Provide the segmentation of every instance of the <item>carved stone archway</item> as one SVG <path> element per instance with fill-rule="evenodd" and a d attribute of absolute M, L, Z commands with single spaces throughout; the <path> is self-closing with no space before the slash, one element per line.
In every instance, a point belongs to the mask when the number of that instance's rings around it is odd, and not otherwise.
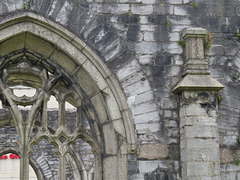
<path fill-rule="evenodd" d="M 135 151 L 135 138 L 133 125 L 130 112 L 126 102 L 125 97 L 120 88 L 117 81 L 101 60 L 76 36 L 58 25 L 47 20 L 42 17 L 29 13 L 25 13 L 12 19 L 4 19 L 0 25 L 0 59 L 1 79 L 0 83 L 1 99 L 4 106 L 9 109 L 13 117 L 19 139 L 16 140 L 18 154 L 21 156 L 21 180 L 28 180 L 28 173 L 29 155 L 31 154 L 32 146 L 38 143 L 43 139 L 55 145 L 59 158 L 59 178 L 65 180 L 65 167 L 67 159 L 74 159 L 74 150 L 70 148 L 71 144 L 76 142 L 79 138 L 86 142 L 91 146 L 95 159 L 94 179 L 127 179 L 127 154 Z M 56 97 L 59 103 L 58 126 L 52 132 L 49 128 L 47 121 L 47 103 L 51 95 Z M 76 107 L 75 129 L 71 133 L 67 128 L 65 118 L 65 105 L 66 101 Z M 36 94 L 32 97 L 17 97 L 13 92 L 13 88 L 20 85 L 36 89 Z M 90 179 L 89 175 L 83 174 L 82 163 L 77 161 L 73 165 L 75 169 L 74 175 L 80 179 Z M 24 116 L 18 106 L 30 106 L 28 114 Z M 35 127 L 37 115 L 40 117 L 38 128 Z M 83 122 L 87 121 L 90 129 L 85 129 Z"/>

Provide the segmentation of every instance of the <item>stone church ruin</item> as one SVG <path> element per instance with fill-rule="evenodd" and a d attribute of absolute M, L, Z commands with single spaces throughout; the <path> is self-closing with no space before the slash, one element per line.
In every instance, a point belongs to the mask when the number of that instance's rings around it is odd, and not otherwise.
<path fill-rule="evenodd" d="M 200 180 L 235 180 L 240 179 L 240 139 L 239 109 L 240 99 L 239 90 L 240 54 L 239 31 L 240 1 L 214 0 L 210 1 L 200 0 L 2 0 L 0 6 L 0 179 L 41 180 Z"/>

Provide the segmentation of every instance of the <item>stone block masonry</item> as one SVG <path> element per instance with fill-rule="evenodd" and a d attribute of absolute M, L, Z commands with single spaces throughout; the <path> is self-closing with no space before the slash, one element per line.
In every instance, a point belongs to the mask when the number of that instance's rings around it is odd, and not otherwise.
<path fill-rule="evenodd" d="M 111 142 L 112 139 L 106 137 L 116 135 L 118 142 L 114 148 L 110 146 L 106 147 L 107 152 L 116 153 L 125 129 L 119 127 L 121 120 L 120 115 L 130 111 L 128 115 L 132 120 L 138 149 L 132 154 L 127 154 L 128 162 L 123 165 L 128 166 L 128 179 L 145 180 L 159 179 L 164 180 L 191 179 L 228 179 L 235 180 L 240 179 L 239 157 L 240 113 L 240 66 L 239 39 L 240 25 L 239 21 L 240 13 L 240 1 L 233 0 L 94 0 L 4 0 L 0 2 L 0 24 L 17 17 L 36 16 L 45 21 L 45 26 L 52 22 L 57 24 L 60 31 L 73 34 L 70 39 L 63 39 L 59 40 L 58 36 L 51 36 L 36 25 L 33 31 L 40 34 L 33 37 L 32 32 L 19 34 L 7 42 L 6 36 L 14 31 L 1 31 L 0 58 L 15 53 L 28 50 L 35 51 L 49 57 L 54 57 L 58 48 L 71 54 L 74 60 L 68 61 L 64 59 L 65 54 L 58 54 L 59 67 L 63 67 L 70 73 L 77 72 L 78 80 L 91 98 L 93 102 L 98 102 L 102 95 L 108 103 L 97 108 L 105 131 L 106 142 Z M 120 98 L 126 98 L 127 110 L 123 108 L 119 111 L 110 113 L 105 110 L 107 106 L 118 106 L 119 104 L 108 97 L 107 83 L 110 78 L 114 78 L 125 95 Z M 12 147 L 16 132 L 13 126 L 13 120 L 3 112 L 0 117 L 1 135 L 1 150 Z M 89 68 L 95 63 L 86 63 L 86 57 L 82 56 L 78 52 L 82 48 L 93 50 L 107 69 L 111 72 L 111 76 L 100 77 L 102 72 L 96 73 L 96 69 Z M 212 39 L 212 45 L 208 51 L 203 47 L 204 35 L 207 31 L 211 33 Z M 80 38 L 85 44 L 80 48 L 69 51 L 68 43 Z M 97 96 L 95 85 L 89 90 L 90 85 L 89 81 L 85 80 L 86 74 L 91 76 L 100 89 Z M 54 39 L 59 46 L 42 44 L 41 37 L 46 40 Z M 199 38 L 187 38 L 186 34 L 192 33 L 196 26 L 198 30 Z M 111 167 L 111 162 L 117 162 L 116 158 L 108 154 L 109 163 L 104 162 L 106 168 Z M 75 69 L 75 60 L 81 56 L 82 65 Z M 221 93 L 217 91 L 222 88 L 217 81 L 225 86 Z M 114 119 L 113 126 L 108 124 L 110 119 Z M 184 46 L 179 46 L 179 40 L 184 41 Z M 220 146 L 221 158 L 218 158 L 219 154 L 218 145 Z M 18 29 L 20 24 L 17 24 L 14 29 Z M 114 168 L 113 173 L 119 173 Z M 8 126 L 6 130 L 2 125 Z M 27 7 L 23 6 L 26 1 Z M 25 28 L 24 32 L 30 29 Z"/>
<path fill-rule="evenodd" d="M 220 179 L 220 159 L 218 139 L 217 110 L 217 92 L 224 87 L 209 75 L 207 60 L 204 59 L 205 56 L 204 51 L 204 42 L 206 34 L 206 30 L 199 28 L 188 28 L 183 33 L 183 37 L 186 42 L 185 47 L 185 66 L 183 74 L 183 78 L 174 89 L 174 92 L 180 92 L 180 109 L 179 113 L 180 121 L 180 145 L 182 174 L 182 178 L 191 180 L 192 179 Z"/>
<path fill-rule="evenodd" d="M 216 111 L 217 107 L 216 100 L 216 93 L 208 92 L 190 92 L 186 91 L 182 93 L 180 109 L 180 132 L 181 136 L 180 145 L 181 157 L 182 173 L 182 177 L 186 179 L 198 178 L 211 178 L 220 179 L 220 163 L 219 152 L 218 135 L 216 119 Z"/>

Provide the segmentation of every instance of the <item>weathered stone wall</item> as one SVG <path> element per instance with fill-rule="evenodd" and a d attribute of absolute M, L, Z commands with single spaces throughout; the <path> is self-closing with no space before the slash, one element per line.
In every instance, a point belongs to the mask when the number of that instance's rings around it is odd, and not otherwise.
<path fill-rule="evenodd" d="M 218 120 L 219 138 L 221 161 L 221 179 L 239 179 L 239 157 L 238 153 L 239 149 L 239 87 L 238 83 L 239 79 L 239 67 L 238 63 L 239 59 L 238 55 L 239 47 L 239 39 L 238 35 L 239 31 L 239 8 L 240 4 L 239 1 L 197 1 L 198 7 L 193 9 L 185 6 L 183 9 L 193 17 L 189 17 L 192 26 L 202 27 L 208 30 L 212 36 L 213 43 L 209 51 L 206 51 L 206 56 L 210 61 L 210 65 L 211 75 L 226 87 L 222 91 L 218 96 L 219 103 Z"/>
<path fill-rule="evenodd" d="M 163 179 L 177 179 L 181 178 L 180 162 L 179 100 L 179 96 L 170 92 L 180 79 L 184 61 L 183 48 L 178 45 L 182 30 L 188 27 L 202 27 L 211 33 L 213 42 L 212 47 L 205 53 L 210 61 L 210 69 L 213 77 L 222 83 L 225 87 L 219 97 L 219 112 L 218 116 L 219 140 L 221 155 L 221 179 L 238 179 L 240 171 L 239 160 L 239 111 L 239 104 L 240 100 L 239 85 L 239 50 L 240 46 L 239 41 L 239 12 L 240 2 L 236 0 L 213 0 L 209 1 L 201 0 L 196 1 L 186 0 L 32 0 L 26 1 L 20 0 L 0 1 L 0 19 L 12 18 L 17 14 L 31 12 L 39 15 L 57 23 L 74 34 L 85 42 L 105 63 L 117 78 L 126 96 L 134 120 L 138 147 L 136 154 L 128 154 L 128 165 L 129 179 L 144 179 L 148 180 L 156 178 Z M 27 2 L 26 8 L 23 3 Z"/>

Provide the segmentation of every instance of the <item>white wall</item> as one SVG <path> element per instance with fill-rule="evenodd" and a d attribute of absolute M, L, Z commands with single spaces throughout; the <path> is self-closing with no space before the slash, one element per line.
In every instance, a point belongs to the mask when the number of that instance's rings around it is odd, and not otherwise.
<path fill-rule="evenodd" d="M 20 159 L 12 159 L 10 158 L 10 154 L 7 154 L 7 159 L 0 159 L 0 180 L 19 180 L 20 170 Z M 37 180 L 36 174 L 35 173 L 31 166 L 30 165 L 29 172 L 29 180 Z"/>

